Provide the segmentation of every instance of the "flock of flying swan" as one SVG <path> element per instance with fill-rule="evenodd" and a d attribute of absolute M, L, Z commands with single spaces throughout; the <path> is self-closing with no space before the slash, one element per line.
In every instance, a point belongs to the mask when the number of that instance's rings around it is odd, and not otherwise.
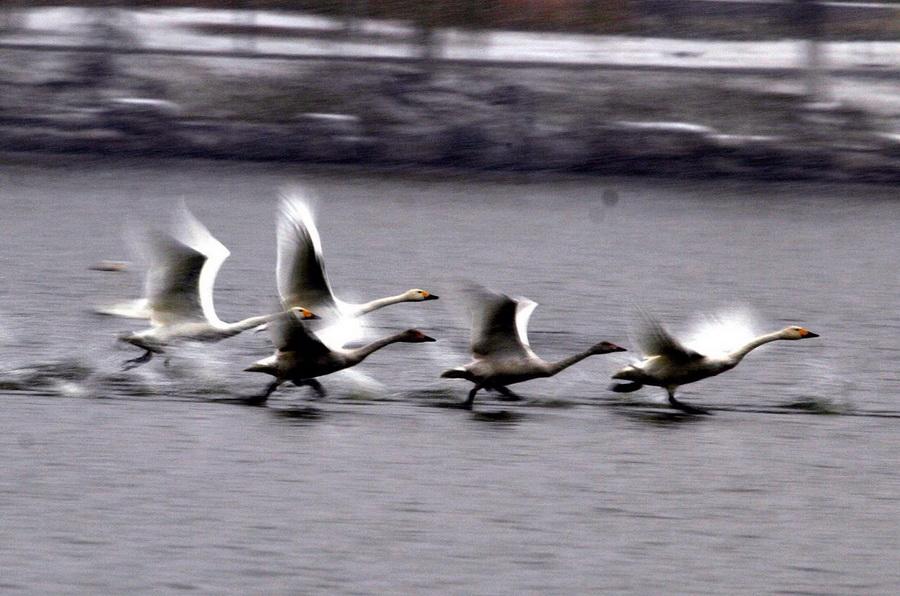
<path fill-rule="evenodd" d="M 346 324 L 365 314 L 395 303 L 430 301 L 439 297 L 420 288 L 359 304 L 346 303 L 334 295 L 326 273 L 320 237 L 308 205 L 298 196 L 283 196 L 278 214 L 276 280 L 282 310 L 227 323 L 217 317 L 213 303 L 215 277 L 230 252 L 182 205 L 176 215 L 175 225 L 168 232 L 152 231 L 145 236 L 143 246 L 150 260 L 142 298 L 96 309 L 101 314 L 149 320 L 149 328 L 120 335 L 120 340 L 144 350 L 143 354 L 122 364 L 125 371 L 149 362 L 155 353 L 164 355 L 168 364 L 168 349 L 184 342 L 216 342 L 252 329 L 268 329 L 275 353 L 248 366 L 245 371 L 267 374 L 274 378 L 262 393 L 247 400 L 260 405 L 284 382 L 312 388 L 320 397 L 327 394 L 317 378 L 355 366 L 375 352 L 391 344 L 432 342 L 436 340 L 417 329 L 408 329 L 354 348 L 347 348 Z M 527 335 L 528 321 L 537 304 L 526 298 L 514 298 L 476 285 L 468 289 L 472 299 L 471 363 L 444 371 L 440 377 L 465 379 L 474 384 L 461 407 L 472 408 L 476 394 L 482 390 L 495 391 L 510 399 L 519 398 L 507 386 L 532 379 L 551 377 L 590 356 L 625 351 L 623 347 L 604 341 L 556 362 L 545 361 L 531 349 Z M 819 335 L 796 325 L 758 337 L 729 353 L 703 355 L 683 345 L 653 318 L 644 313 L 637 339 L 644 358 L 617 371 L 611 378 L 622 381 L 609 387 L 616 392 L 633 392 L 647 385 L 665 388 L 671 406 L 682 411 L 699 414 L 708 412 L 675 399 L 676 388 L 722 373 L 736 366 L 752 350 L 771 341 L 814 338 Z"/>

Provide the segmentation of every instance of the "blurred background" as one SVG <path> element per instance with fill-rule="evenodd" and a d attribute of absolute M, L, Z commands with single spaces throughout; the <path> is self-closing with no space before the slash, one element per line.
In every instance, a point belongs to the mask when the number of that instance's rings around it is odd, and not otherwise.
<path fill-rule="evenodd" d="M 900 175 L 900 2 L 737 0 L 375 0 L 244 2 L 0 2 L 0 570 L 0 593 L 7 594 L 566 594 L 900 594 L 900 469 L 897 465 Z M 354 375 L 326 375 L 327 398 L 285 384 L 260 408 L 246 405 L 269 381 L 243 369 L 274 351 L 266 334 L 245 333 L 217 344 L 183 345 L 135 370 L 121 370 L 140 351 L 115 339 L 149 323 L 95 314 L 96 307 L 141 297 L 146 267 L 127 230 L 167 227 L 181 200 L 232 253 L 215 278 L 215 307 L 225 322 L 272 311 L 276 299 L 276 220 L 279 192 L 298 187 L 311 198 L 334 293 L 352 303 L 423 287 L 441 300 L 392 306 L 365 316 L 367 338 L 418 327 L 439 341 L 392 346 L 371 356 Z M 555 377 L 515 385 L 520 403 L 479 392 L 473 412 L 458 408 L 471 386 L 439 374 L 469 361 L 470 322 L 459 282 L 473 282 L 539 302 L 528 330 L 533 350 L 548 361 L 561 359 L 605 339 L 630 350 L 589 359 Z M 802 324 L 821 337 L 760 347 L 732 372 L 679 388 L 679 400 L 715 411 L 710 417 L 672 411 L 659 387 L 622 395 L 607 389 L 613 372 L 640 356 L 632 328 L 636 308 L 651 311 L 678 337 L 729 340 Z"/>
<path fill-rule="evenodd" d="M 0 2 L 0 149 L 190 155 L 247 159 L 456 166 L 481 169 L 543 169 L 700 176 L 715 175 L 896 181 L 900 165 L 900 2 L 816 2 L 804 0 L 456 0 L 425 3 L 401 0 L 287 1 L 246 0 L 229 2 Z"/>

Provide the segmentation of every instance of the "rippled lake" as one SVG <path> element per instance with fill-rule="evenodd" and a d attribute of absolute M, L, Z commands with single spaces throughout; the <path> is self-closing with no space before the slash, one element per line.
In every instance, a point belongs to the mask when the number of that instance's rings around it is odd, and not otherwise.
<path fill-rule="evenodd" d="M 900 190 L 887 187 L 744 182 L 377 172 L 224 162 L 5 157 L 0 170 L 0 274 L 0 591 L 7 593 L 370 593 L 895 594 L 900 592 L 900 275 Z M 307 388 L 282 387 L 264 408 L 236 403 L 264 388 L 269 378 L 240 370 L 271 351 L 265 335 L 249 333 L 211 346 L 184 346 L 166 368 L 160 360 L 124 373 L 120 363 L 140 353 L 114 339 L 142 322 L 91 315 L 93 305 L 140 295 L 140 267 L 121 274 L 88 270 L 97 260 L 133 258 L 122 235 L 127 223 L 163 223 L 181 198 L 233 253 L 218 275 L 215 305 L 225 321 L 273 309 L 277 190 L 298 183 L 316 194 L 318 219 L 332 284 L 343 299 L 362 301 L 420 286 L 441 295 L 441 301 L 392 306 L 366 318 L 372 336 L 415 326 L 440 339 L 434 344 L 389 346 L 349 374 L 322 378 L 330 396 L 317 400 Z M 630 332 L 636 307 L 651 310 L 675 331 L 690 335 L 708 314 L 741 321 L 761 334 L 795 322 L 822 334 L 818 340 L 770 343 L 725 375 L 682 388 L 681 399 L 713 410 L 712 416 L 688 416 L 666 408 L 659 388 L 623 395 L 608 392 L 609 374 L 635 356 L 633 352 L 591 358 L 556 377 L 515 386 L 525 401 L 512 403 L 481 393 L 472 412 L 445 407 L 466 398 L 467 382 L 437 377 L 444 368 L 466 363 L 467 317 L 457 289 L 470 280 L 541 303 L 531 320 L 531 346 L 553 360 L 605 339 L 635 348 Z"/>

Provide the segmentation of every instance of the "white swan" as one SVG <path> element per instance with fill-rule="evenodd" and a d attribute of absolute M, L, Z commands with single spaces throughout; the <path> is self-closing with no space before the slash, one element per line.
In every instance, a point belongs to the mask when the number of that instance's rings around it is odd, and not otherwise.
<path fill-rule="evenodd" d="M 681 402 L 674 397 L 677 387 L 720 374 L 735 367 L 751 351 L 767 343 L 778 340 L 796 340 L 819 337 L 819 335 L 799 326 L 790 326 L 775 332 L 759 336 L 733 351 L 715 355 L 704 355 L 687 348 L 675 338 L 656 320 L 645 314 L 642 318 L 642 325 L 638 332 L 638 340 L 645 359 L 622 368 L 611 377 L 632 382 L 621 384 L 613 384 L 610 388 L 617 392 L 630 392 L 639 390 L 644 385 L 658 386 L 666 389 L 669 403 L 675 408 L 692 413 L 709 413 L 704 410 Z"/>
<path fill-rule="evenodd" d="M 404 302 L 416 302 L 434 300 L 439 297 L 423 289 L 411 289 L 403 293 L 374 300 L 359 305 L 342 301 L 333 294 L 325 269 L 320 237 L 309 207 L 303 199 L 289 194 L 284 194 L 281 201 L 277 232 L 277 257 L 276 272 L 278 292 L 285 309 L 295 306 L 303 306 L 310 309 L 322 318 L 320 323 L 313 326 L 321 336 L 325 328 L 389 305 Z M 342 346 L 347 337 L 330 339 L 326 333 L 327 342 Z"/>
<path fill-rule="evenodd" d="M 551 377 L 589 356 L 622 351 L 626 349 L 609 342 L 601 342 L 581 352 L 556 362 L 547 362 L 536 355 L 531 348 L 527 336 L 527 322 L 538 304 L 526 298 L 513 299 L 504 294 L 483 288 L 473 288 L 472 293 L 478 304 L 473 310 L 473 322 L 470 348 L 475 360 L 463 366 L 444 371 L 440 377 L 466 379 L 475 384 L 462 406 L 471 409 L 476 393 L 482 389 L 494 390 L 508 397 L 517 397 L 508 389 L 508 385 L 542 377 Z"/>
<path fill-rule="evenodd" d="M 216 314 L 213 304 L 213 287 L 218 271 L 230 252 L 182 205 L 176 236 L 156 231 L 148 235 L 146 245 L 150 260 L 146 286 L 146 304 L 151 324 L 151 328 L 121 335 L 118 339 L 144 349 L 146 353 L 123 364 L 126 370 L 149 361 L 154 353 L 164 353 L 167 346 L 180 341 L 214 342 L 235 335 L 283 316 L 283 312 L 247 318 L 234 323 L 223 322 Z M 293 311 L 305 318 L 316 318 L 309 310 L 298 306 Z"/>
<path fill-rule="evenodd" d="M 415 329 L 411 329 L 379 339 L 364 346 L 354 349 L 333 349 L 324 344 L 312 331 L 308 330 L 306 324 L 294 316 L 286 316 L 273 321 L 268 327 L 276 348 L 276 353 L 249 366 L 245 371 L 265 373 L 275 377 L 264 393 L 249 400 L 250 403 L 261 404 L 284 382 L 290 381 L 297 386 L 309 385 L 321 396 L 325 396 L 325 390 L 315 378 L 355 366 L 374 352 L 390 344 L 400 342 L 411 343 L 432 342 L 436 340 Z"/>

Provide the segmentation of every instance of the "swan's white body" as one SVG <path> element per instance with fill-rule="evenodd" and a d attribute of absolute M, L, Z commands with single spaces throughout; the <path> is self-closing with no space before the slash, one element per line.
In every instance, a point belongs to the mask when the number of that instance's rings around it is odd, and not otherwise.
<path fill-rule="evenodd" d="M 504 294 L 479 287 L 471 290 L 476 304 L 473 309 L 473 317 L 470 347 L 474 359 L 466 365 L 444 371 L 441 376 L 447 378 L 464 378 L 475 384 L 463 405 L 470 408 L 479 389 L 492 389 L 509 396 L 513 396 L 506 386 L 537 378 L 550 377 L 589 356 L 625 350 L 608 342 L 601 342 L 582 352 L 556 362 L 548 362 L 536 355 L 530 346 L 527 335 L 528 320 L 538 304 L 526 298 L 514 299 Z"/>
<path fill-rule="evenodd" d="M 679 386 L 721 374 L 737 366 L 749 352 L 767 343 L 778 340 L 795 340 L 818 337 L 818 335 L 798 326 L 791 326 L 775 332 L 759 336 L 732 351 L 714 355 L 704 355 L 686 347 L 669 333 L 657 320 L 645 315 L 642 326 L 638 333 L 638 341 L 645 358 L 621 369 L 613 375 L 613 379 L 631 381 L 631 383 L 611 386 L 614 391 L 623 392 L 636 391 L 644 385 L 658 386 L 666 389 L 670 404 L 676 408 L 691 412 L 704 413 L 700 409 L 689 406 L 675 399 L 675 391 Z"/>
<path fill-rule="evenodd" d="M 309 385 L 321 395 L 325 395 L 325 391 L 315 378 L 355 366 L 377 350 L 396 342 L 416 343 L 436 341 L 417 330 L 413 329 L 382 338 L 356 349 L 332 349 L 320 340 L 317 335 L 308 329 L 305 323 L 293 316 L 288 316 L 277 319 L 268 325 L 276 351 L 272 356 L 256 362 L 244 370 L 252 372 L 262 372 L 276 378 L 263 394 L 251 400 L 255 403 L 263 403 L 278 386 L 287 381 L 292 381 L 296 386 Z"/>
<path fill-rule="evenodd" d="M 151 260 L 146 285 L 146 305 L 151 325 L 148 329 L 122 335 L 121 340 L 146 350 L 144 356 L 127 362 L 133 366 L 148 361 L 154 353 L 164 353 L 167 346 L 182 341 L 215 342 L 266 323 L 285 314 L 277 313 L 247 318 L 233 323 L 226 323 L 217 316 L 213 304 L 213 288 L 218 271 L 230 252 L 182 205 L 174 234 L 154 232 L 148 236 L 146 248 Z M 297 308 L 301 316 L 314 317 L 307 309 Z"/>
<path fill-rule="evenodd" d="M 278 291 L 284 308 L 301 305 L 320 315 L 321 321 L 313 326 L 319 336 L 330 345 L 338 347 L 354 338 L 353 325 L 346 324 L 349 320 L 389 305 L 404 302 L 417 302 L 437 299 L 436 295 L 420 289 L 412 289 L 397 295 L 377 299 L 361 304 L 348 303 L 337 298 L 334 294 L 326 273 L 320 237 L 308 204 L 301 198 L 285 194 L 281 200 L 277 231 L 277 255 L 276 274 Z"/>

